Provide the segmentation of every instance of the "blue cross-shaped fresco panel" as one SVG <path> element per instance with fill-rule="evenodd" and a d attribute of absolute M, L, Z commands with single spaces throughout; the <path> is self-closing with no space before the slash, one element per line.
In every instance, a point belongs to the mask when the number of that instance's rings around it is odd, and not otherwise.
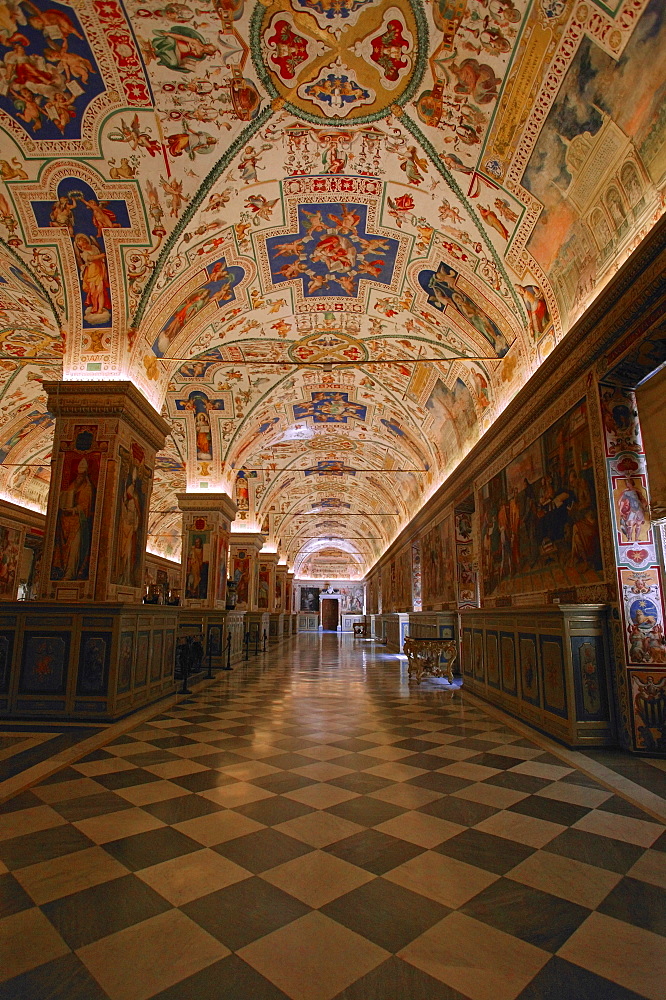
<path fill-rule="evenodd" d="M 360 280 L 367 279 L 389 286 L 392 281 L 399 244 L 398 240 L 367 232 L 367 206 L 362 204 L 316 203 L 298 205 L 298 233 L 291 236 L 278 236 L 267 238 L 266 246 L 273 284 L 293 279 L 302 279 L 304 298 L 312 298 L 325 296 L 358 297 Z"/>
<path fill-rule="evenodd" d="M 306 476 L 314 475 L 323 476 L 333 476 L 340 477 L 346 474 L 355 476 L 357 470 L 348 466 L 343 462 L 339 460 L 326 460 L 318 462 L 315 466 L 303 470 Z"/>
<path fill-rule="evenodd" d="M 300 420 L 311 417 L 314 423 L 347 423 L 350 417 L 362 421 L 366 420 L 367 407 L 349 400 L 347 393 L 330 391 L 311 392 L 311 401 L 293 405 L 294 420 Z"/>

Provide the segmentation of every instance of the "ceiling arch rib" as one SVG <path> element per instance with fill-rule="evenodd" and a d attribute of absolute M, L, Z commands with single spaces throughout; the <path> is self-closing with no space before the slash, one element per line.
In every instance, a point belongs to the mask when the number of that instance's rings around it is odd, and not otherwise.
<path fill-rule="evenodd" d="M 157 465 L 148 546 L 178 556 L 177 491 L 226 488 L 239 502 L 239 526 L 264 527 L 293 564 L 318 527 L 352 573 L 375 558 L 487 429 L 664 210 L 663 103 L 666 68 L 666 12 L 660 0 L 565 5 L 524 0 L 344 0 L 333 6 L 314 0 L 200 0 L 198 4 L 32 0 L 9 5 L 0 26 L 0 128 L 4 131 L 0 169 L 0 490 L 17 500 L 44 504 L 51 429 L 40 382 L 65 377 L 130 378 L 172 422 L 172 435 Z"/>

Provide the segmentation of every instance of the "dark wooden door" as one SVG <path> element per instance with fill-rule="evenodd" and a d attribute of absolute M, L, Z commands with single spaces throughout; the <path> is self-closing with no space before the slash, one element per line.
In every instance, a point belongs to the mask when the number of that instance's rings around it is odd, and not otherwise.
<path fill-rule="evenodd" d="M 337 630 L 338 626 L 338 605 L 339 603 L 337 599 L 322 599 L 321 604 L 321 621 L 323 630 Z"/>

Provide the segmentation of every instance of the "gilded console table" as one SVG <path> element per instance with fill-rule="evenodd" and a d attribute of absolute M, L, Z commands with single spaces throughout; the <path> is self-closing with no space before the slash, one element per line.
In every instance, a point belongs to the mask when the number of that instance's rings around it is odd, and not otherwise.
<path fill-rule="evenodd" d="M 414 638 L 407 636 L 404 641 L 404 651 L 408 659 L 408 671 L 409 679 L 420 683 L 424 675 L 435 677 L 448 676 L 449 683 L 453 683 L 453 665 L 457 657 L 457 644 L 449 639 L 429 638 Z M 444 663 L 439 662 L 444 658 Z"/>

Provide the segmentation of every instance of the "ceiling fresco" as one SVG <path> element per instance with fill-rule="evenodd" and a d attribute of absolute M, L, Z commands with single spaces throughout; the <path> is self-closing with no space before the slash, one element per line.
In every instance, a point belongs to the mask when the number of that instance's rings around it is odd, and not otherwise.
<path fill-rule="evenodd" d="M 63 378 L 130 378 L 171 421 L 172 433 L 157 462 L 148 549 L 178 559 L 181 535 L 175 493 L 186 490 L 228 491 L 237 502 L 237 528 L 266 532 L 268 545 L 305 577 L 359 578 L 498 416 L 508 401 L 579 318 L 663 212 L 666 174 L 666 9 L 660 0 L 278 0 L 201 0 L 195 4 L 101 0 L 0 0 L 0 495 L 41 510 L 46 505 L 52 432 L 41 381 Z"/>

